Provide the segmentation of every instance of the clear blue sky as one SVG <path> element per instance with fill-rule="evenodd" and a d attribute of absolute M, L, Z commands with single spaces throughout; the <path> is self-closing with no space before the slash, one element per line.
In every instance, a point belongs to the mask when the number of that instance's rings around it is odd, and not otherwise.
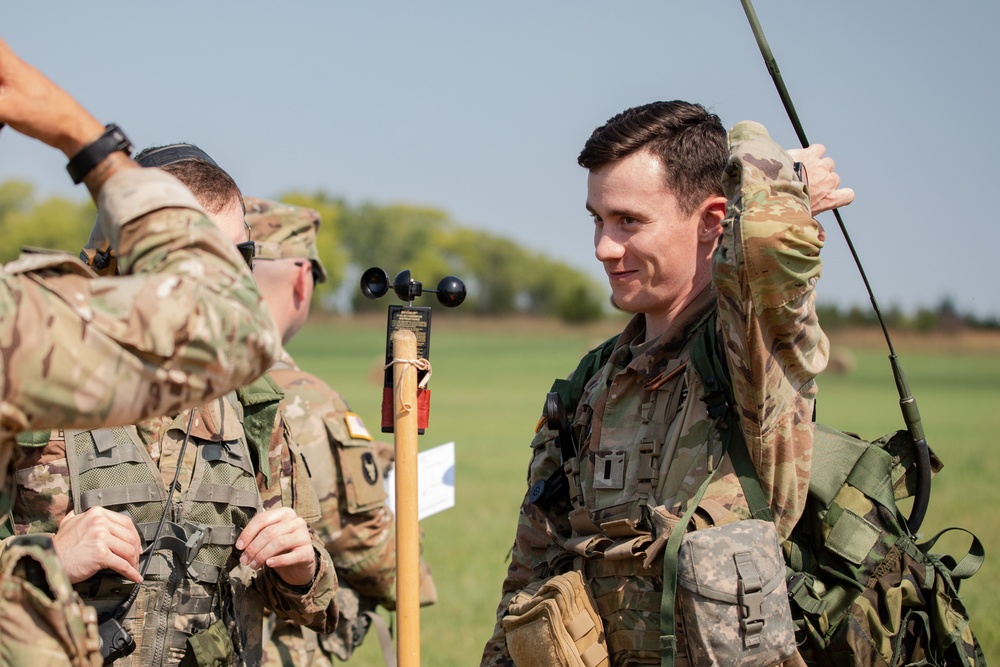
<path fill-rule="evenodd" d="M 738 1 L 530 2 L 210 2 L 182 0 L 169 3 L 57 2 L 4 3 L 0 34 L 14 49 L 82 100 L 101 120 L 120 122 L 139 147 L 184 140 L 200 144 L 234 175 L 246 194 L 274 196 L 293 188 L 325 191 L 352 201 L 407 202 L 445 208 L 459 223 L 501 234 L 602 277 L 592 252 L 592 225 L 584 209 L 585 173 L 574 161 L 591 129 L 626 107 L 659 99 L 688 99 L 709 105 L 729 126 L 746 117 L 761 121 L 786 145 L 796 144 Z M 995 285 L 997 210 L 993 203 L 1000 141 L 994 127 L 998 107 L 1000 2 L 801 2 L 758 0 L 757 11 L 811 141 L 824 142 L 859 199 L 843 213 L 882 307 L 935 305 L 947 294 L 965 311 L 1000 317 L 1000 294 Z M 58 154 L 6 131 L 0 134 L 0 180 L 19 177 L 37 184 L 40 194 L 84 194 L 73 190 Z M 866 305 L 868 300 L 832 216 L 820 217 L 830 232 L 819 299 L 830 303 Z"/>

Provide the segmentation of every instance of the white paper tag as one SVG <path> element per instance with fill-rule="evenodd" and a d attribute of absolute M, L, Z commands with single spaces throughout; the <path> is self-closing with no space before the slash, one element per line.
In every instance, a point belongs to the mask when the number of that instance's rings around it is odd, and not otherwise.
<path fill-rule="evenodd" d="M 419 452 L 417 456 L 418 518 L 419 520 L 455 506 L 455 442 L 449 442 L 433 448 Z M 384 477 L 388 495 L 387 506 L 395 514 L 395 467 Z"/>

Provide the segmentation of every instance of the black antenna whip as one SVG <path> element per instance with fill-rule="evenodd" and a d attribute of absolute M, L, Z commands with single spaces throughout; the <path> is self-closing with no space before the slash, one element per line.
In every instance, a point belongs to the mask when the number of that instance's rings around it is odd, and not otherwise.
<path fill-rule="evenodd" d="M 900 406 L 904 422 L 913 441 L 917 455 L 916 467 L 917 477 L 916 493 L 907 525 L 911 534 L 916 534 L 925 516 L 930 496 L 931 469 L 928 447 L 924 433 L 918 408 L 893 346 L 874 294 L 853 243 L 838 209 L 832 210 L 863 281 L 889 350 L 889 359 L 900 400 Z M 746 15 L 759 47 L 762 57 L 775 85 L 780 98 L 797 136 L 803 148 L 809 147 L 809 143 L 755 12 L 751 0 L 741 0 Z"/>

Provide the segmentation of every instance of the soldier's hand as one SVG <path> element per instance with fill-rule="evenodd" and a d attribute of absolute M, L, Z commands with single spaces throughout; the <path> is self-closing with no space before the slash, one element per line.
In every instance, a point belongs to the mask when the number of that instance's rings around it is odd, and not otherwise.
<path fill-rule="evenodd" d="M 307 586 L 315 578 L 317 563 L 311 535 L 307 523 L 290 508 L 280 507 L 256 514 L 242 531 L 236 543 L 236 548 L 243 551 L 239 562 L 252 568 L 257 569 L 265 565 L 275 570 L 282 580 L 293 586 Z"/>
<path fill-rule="evenodd" d="M 4 41 L 0 39 L 0 123 L 5 123 L 15 130 L 61 150 L 67 157 L 71 157 L 81 149 L 101 136 L 104 130 L 103 125 L 82 107 L 79 103 L 40 72 L 20 59 L 7 45 Z"/>
<path fill-rule="evenodd" d="M 786 151 L 792 159 L 803 164 L 805 168 L 804 178 L 808 184 L 812 215 L 816 216 L 821 212 L 848 205 L 854 200 L 855 194 L 852 188 L 840 188 L 841 177 L 834 170 L 835 164 L 831 157 L 823 157 L 826 150 L 823 144 L 812 144 L 806 149 L 793 149 Z"/>
<path fill-rule="evenodd" d="M 110 569 L 137 583 L 142 579 L 137 567 L 142 548 L 140 537 L 131 519 L 124 515 L 99 507 L 94 507 L 78 515 L 71 511 L 62 519 L 53 540 L 55 550 L 72 583 L 77 583 L 86 579 L 103 569 Z"/>

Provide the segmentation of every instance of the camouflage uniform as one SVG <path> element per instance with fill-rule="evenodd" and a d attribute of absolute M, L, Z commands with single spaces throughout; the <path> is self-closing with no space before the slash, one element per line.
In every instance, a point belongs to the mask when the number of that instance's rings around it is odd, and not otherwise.
<path fill-rule="evenodd" d="M 295 624 L 277 620 L 271 629 L 269 642 L 265 644 L 265 664 L 328 665 L 334 655 L 344 658 L 353 647 L 347 647 L 344 636 L 359 613 L 382 605 L 390 610 L 395 608 L 396 555 L 394 517 L 386 506 L 386 492 L 383 481 L 386 459 L 392 457 L 391 445 L 375 442 L 359 416 L 351 411 L 343 397 L 317 377 L 299 369 L 286 351 L 269 373 L 286 394 L 282 403 L 286 420 L 308 464 L 311 482 L 320 503 L 321 519 L 312 525 L 334 560 L 338 577 L 342 628 L 334 635 L 317 636 Z M 325 280 L 326 272 L 318 256 L 315 243 L 319 214 L 309 209 L 247 197 L 247 220 L 259 259 L 309 259 L 318 280 Z M 430 604 L 436 597 L 428 567 L 421 561 L 422 575 L 421 602 Z"/>
<path fill-rule="evenodd" d="M 123 277 L 100 280 L 74 256 L 58 253 L 29 253 L 0 269 L 0 345 L 4 351 L 0 381 L 0 517 L 6 519 L 11 501 L 9 472 L 18 454 L 14 436 L 25 429 L 128 423 L 148 416 L 177 410 L 219 394 L 258 375 L 273 359 L 279 340 L 242 258 L 205 217 L 199 204 L 177 180 L 161 171 L 130 169 L 116 174 L 104 184 L 97 199 L 105 234 L 117 251 Z M 0 563 L 0 664 L 32 663 L 37 665 L 98 664 L 92 613 L 75 613 L 79 600 L 74 596 L 48 540 L 40 537 L 9 544 Z"/>
<path fill-rule="evenodd" d="M 521 507 L 513 553 L 497 614 L 502 619 L 514 594 L 567 569 L 581 569 L 604 623 L 612 665 L 660 664 L 659 644 L 662 585 L 662 547 L 689 500 L 710 473 L 713 478 L 695 516 L 696 528 L 750 517 L 739 482 L 701 397 L 706 393 L 699 376 L 687 362 L 694 337 L 714 309 L 732 377 L 740 423 L 782 539 L 787 537 L 804 508 L 810 472 L 812 440 L 811 418 L 816 376 L 825 365 L 829 345 L 816 320 L 813 289 L 820 273 L 820 229 L 809 213 L 809 199 L 787 156 L 757 123 L 740 123 L 730 133 L 731 158 L 723 181 L 729 204 L 720 243 L 713 258 L 714 285 L 701 292 L 658 339 L 644 344 L 645 317 L 635 316 L 621 334 L 608 361 L 587 384 L 572 426 L 580 444 L 579 479 L 582 507 L 572 512 L 566 503 L 545 511 L 525 500 Z M 534 438 L 527 485 L 548 477 L 561 463 L 555 432 L 541 427 Z M 511 665 L 499 621 L 483 655 L 482 665 Z M 680 626 L 678 664 L 688 664 Z"/>
<path fill-rule="evenodd" d="M 185 558 L 179 547 L 158 549 L 135 603 L 122 624 L 133 634 L 138 648 L 131 656 L 118 662 L 140 666 L 177 664 L 188 650 L 197 651 L 200 642 L 218 639 L 210 628 L 221 620 L 227 627 L 221 635 L 231 637 L 237 663 L 259 664 L 264 606 L 277 610 L 283 617 L 321 631 L 332 631 L 337 620 L 333 563 L 314 534 L 318 571 L 311 585 L 302 589 L 288 585 L 268 566 L 256 572 L 236 562 L 239 555 L 232 544 L 255 512 L 288 505 L 309 522 L 318 519 L 318 504 L 307 479 L 303 461 L 288 433 L 280 410 L 266 414 L 262 441 L 250 436 L 255 426 L 244 415 L 260 403 L 241 389 L 239 401 L 231 394 L 197 408 L 190 432 L 191 440 L 182 462 L 177 457 L 189 423 L 191 410 L 174 417 L 157 418 L 136 426 L 80 432 L 54 431 L 43 446 L 31 449 L 17 471 L 18 490 L 13 513 L 17 534 L 54 533 L 66 512 L 100 506 L 130 514 L 148 545 L 163 510 L 162 502 L 177 466 L 182 466 L 167 527 L 189 539 L 197 526 L 212 526 L 207 537 Z M 107 594 L 108 587 L 128 583 L 119 576 L 105 572 L 75 586 L 85 601 L 95 605 L 100 613 L 107 613 L 124 600 L 127 594 Z M 101 459 L 101 442 L 114 442 L 115 457 L 135 467 L 105 464 L 89 468 L 87 462 Z M 131 491 L 128 501 L 116 500 L 117 489 L 136 489 L 143 484 L 162 489 L 150 502 Z M 262 379 L 252 385 L 256 398 L 267 394 L 267 381 Z M 81 461 L 75 474 L 66 457 L 69 450 Z M 149 454 L 141 460 L 123 453 L 129 449 Z M 216 525 L 226 534 L 226 538 L 214 538 Z"/>

